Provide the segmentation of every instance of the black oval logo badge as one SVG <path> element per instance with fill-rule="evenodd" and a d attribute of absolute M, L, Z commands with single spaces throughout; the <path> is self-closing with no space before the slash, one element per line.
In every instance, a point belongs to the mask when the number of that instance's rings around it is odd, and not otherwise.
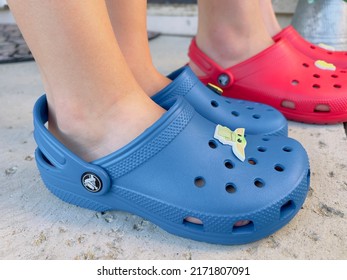
<path fill-rule="evenodd" d="M 93 173 L 84 173 L 81 180 L 82 181 L 82 185 L 89 191 L 94 193 L 99 192 L 102 188 L 102 182 L 100 178 L 95 174 Z"/>

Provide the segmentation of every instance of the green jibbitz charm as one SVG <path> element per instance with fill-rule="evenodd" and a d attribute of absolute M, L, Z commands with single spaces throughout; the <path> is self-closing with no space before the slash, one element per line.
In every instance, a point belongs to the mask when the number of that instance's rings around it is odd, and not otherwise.
<path fill-rule="evenodd" d="M 245 128 L 238 128 L 233 131 L 231 130 L 227 127 L 219 125 L 217 125 L 215 130 L 214 137 L 216 139 L 222 143 L 222 144 L 231 146 L 233 152 L 236 157 L 242 161 L 246 160 L 245 159 L 245 148 L 247 144 L 247 142 L 244 136 L 245 132 Z"/>
<path fill-rule="evenodd" d="M 334 64 L 326 62 L 326 61 L 321 60 L 317 60 L 316 62 L 315 60 L 315 66 L 320 69 L 325 70 L 332 71 L 336 71 L 336 66 Z"/>

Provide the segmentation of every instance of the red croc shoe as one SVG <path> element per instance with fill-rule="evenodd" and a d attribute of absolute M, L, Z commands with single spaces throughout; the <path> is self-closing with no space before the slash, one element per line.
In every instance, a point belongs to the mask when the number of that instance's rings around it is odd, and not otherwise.
<path fill-rule="evenodd" d="M 323 60 L 332 63 L 336 66 L 342 68 L 347 69 L 347 51 L 334 51 L 334 48 L 328 46 L 323 44 L 315 45 L 311 43 L 305 39 L 296 31 L 294 27 L 290 25 L 274 36 L 273 39 L 277 41 L 283 38 L 285 38 L 297 49 L 304 54 L 311 58 L 315 60 Z"/>
<path fill-rule="evenodd" d="M 339 68 L 322 60 L 314 60 L 299 52 L 285 39 L 280 40 L 265 50 L 241 63 L 229 68 L 225 69 L 218 65 L 199 49 L 194 38 L 190 46 L 188 55 L 193 63 L 203 71 L 206 75 L 198 77 L 202 82 L 215 84 L 222 88 L 224 96 L 233 98 L 249 100 L 270 105 L 282 112 L 288 119 L 302 122 L 323 124 L 347 121 L 347 71 Z"/>

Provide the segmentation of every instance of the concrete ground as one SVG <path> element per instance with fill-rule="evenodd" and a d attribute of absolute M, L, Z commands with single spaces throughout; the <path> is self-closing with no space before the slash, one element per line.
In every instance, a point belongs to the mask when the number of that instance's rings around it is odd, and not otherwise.
<path fill-rule="evenodd" d="M 221 246 L 197 242 L 177 237 L 165 232 L 151 223 L 133 215 L 121 212 L 97 213 L 64 203 L 51 194 L 42 183 L 36 167 L 33 154 L 36 145 L 33 139 L 32 110 L 33 104 L 43 91 L 38 71 L 34 62 L 0 65 L 0 177 L 3 183 L 0 192 L 0 259 L 347 259 L 347 141 L 345 129 L 342 124 L 325 126 L 311 125 L 289 122 L 290 136 L 300 141 L 307 150 L 310 157 L 312 174 L 311 189 L 302 210 L 298 214 L 287 226 L 269 237 L 257 242 L 240 246 Z M 187 62 L 186 52 L 190 41 L 190 37 L 161 36 L 150 43 L 154 58 L 154 63 L 162 73 L 167 74 Z"/>

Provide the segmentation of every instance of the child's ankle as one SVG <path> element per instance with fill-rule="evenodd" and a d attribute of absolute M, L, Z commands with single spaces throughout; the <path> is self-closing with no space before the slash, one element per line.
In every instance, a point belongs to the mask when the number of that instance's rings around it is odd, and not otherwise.
<path fill-rule="evenodd" d="M 77 155 L 87 161 L 92 161 L 107 155 L 121 148 L 126 145 L 142 133 L 146 129 L 159 119 L 165 110 L 152 102 L 144 93 L 138 96 L 129 96 L 119 104 L 115 104 L 101 115 L 97 118 L 91 118 L 86 117 L 82 118 L 78 117 L 74 118 L 74 115 L 87 116 L 83 114 L 80 115 L 76 112 L 69 113 L 58 121 L 55 116 L 49 116 L 49 130 L 68 148 Z M 83 110 L 88 110 L 88 108 L 83 108 Z"/>
<path fill-rule="evenodd" d="M 246 36 L 235 38 L 229 34 L 230 35 L 221 35 L 217 33 L 209 37 L 205 36 L 197 36 L 196 39 L 198 47 L 208 56 L 213 60 L 219 65 L 224 68 L 228 68 L 237 64 L 259 53 L 270 46 L 274 43 L 270 36 L 266 35 L 250 36 Z"/>

